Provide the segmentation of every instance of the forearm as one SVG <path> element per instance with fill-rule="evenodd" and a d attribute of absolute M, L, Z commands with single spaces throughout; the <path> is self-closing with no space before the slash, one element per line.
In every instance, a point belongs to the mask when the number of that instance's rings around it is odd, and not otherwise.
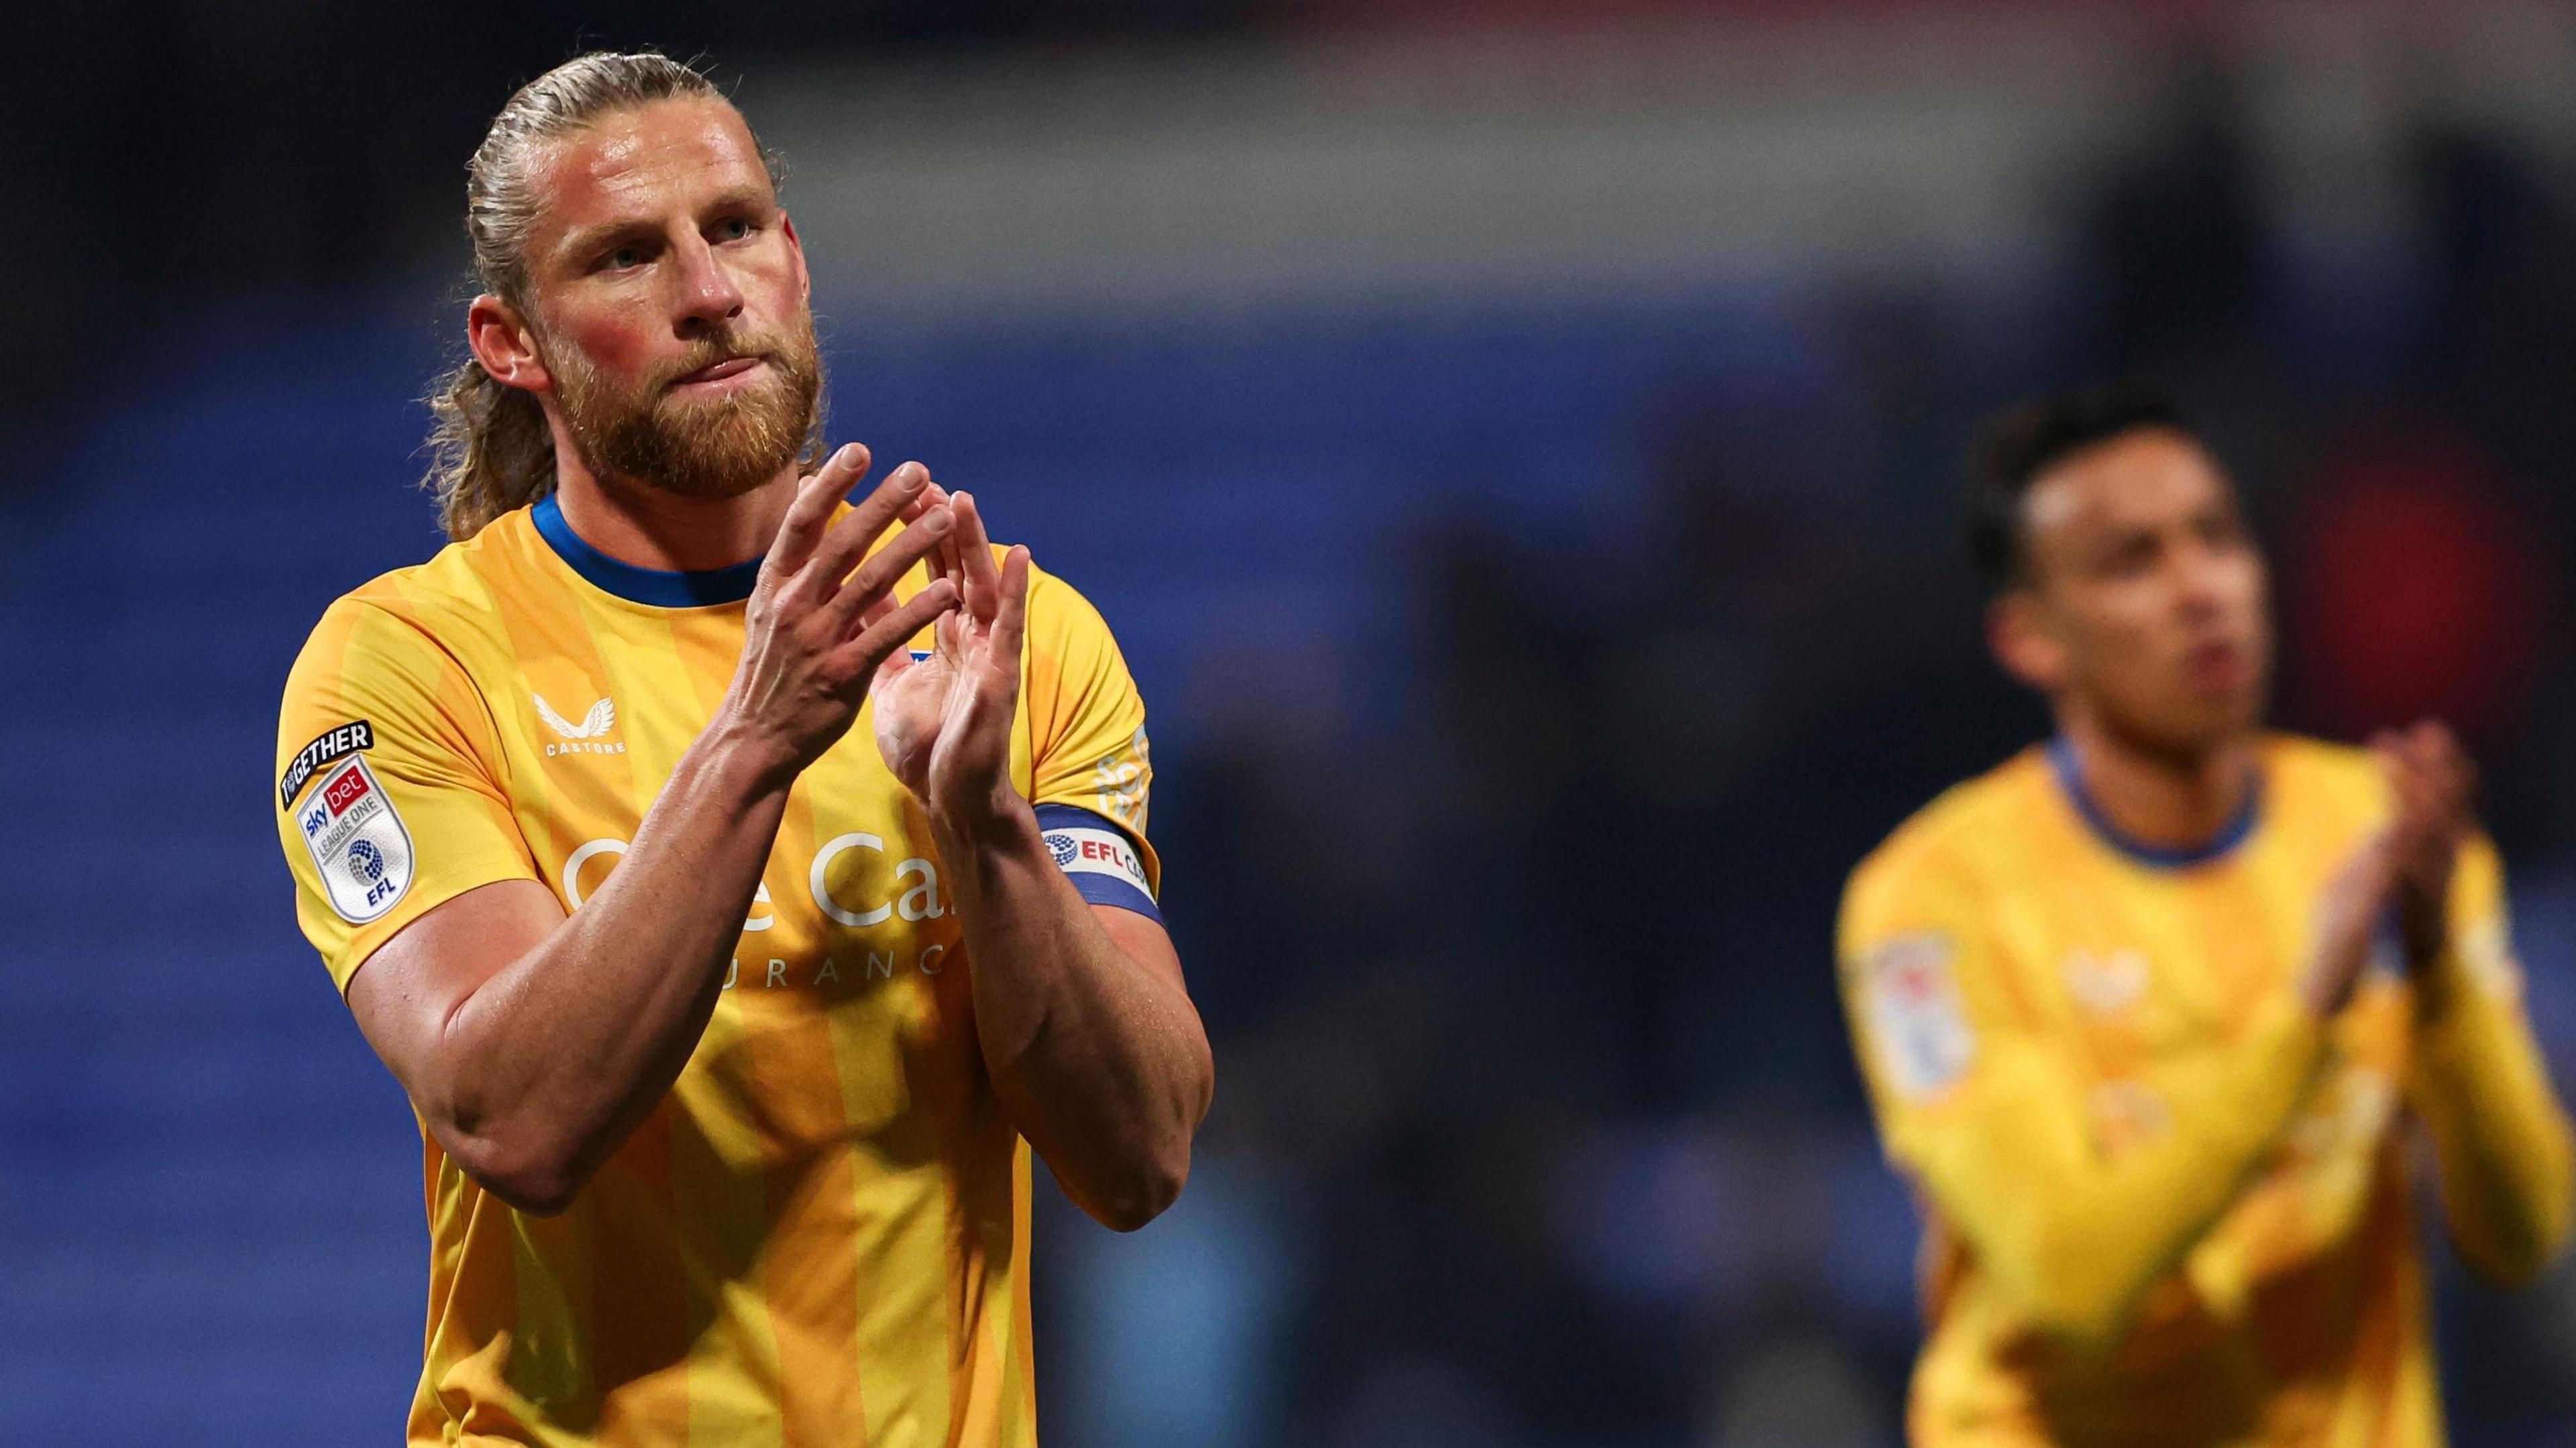
<path fill-rule="evenodd" d="M 460 1000 L 442 1025 L 434 1108 L 454 1141 L 541 1206 L 563 1200 L 613 1152 L 662 1098 L 694 1049 L 710 1017 L 780 820 L 789 781 L 719 723 L 685 754 L 607 881 L 542 941 Z"/>
<path fill-rule="evenodd" d="M 1199 1019 L 1179 983 L 1145 967 L 1119 947 L 1048 854 L 1033 813 L 1024 803 L 972 825 L 934 818 L 933 829 L 961 921 L 970 960 L 980 1044 L 999 1099 L 1074 1201 L 1103 1223 L 1125 1230 L 1143 1224 L 1175 1198 L 1187 1173 L 1191 1138 L 1211 1099 L 1213 1067 Z"/>
<path fill-rule="evenodd" d="M 1936 1185 L 1988 1270 L 2041 1328 L 2075 1341 L 2101 1343 L 2117 1337 L 2148 1288 L 2172 1271 L 2245 1191 L 2304 1098 L 2321 1056 L 2319 1027 L 2286 998 L 2267 1010 L 2248 1033 L 2217 1056 L 2185 1097 L 2168 1095 L 2163 1133 L 2106 1159 L 2062 1090 L 2039 1080 L 2016 1081 L 1999 1072 L 1984 1098 L 1933 1153 Z"/>
<path fill-rule="evenodd" d="M 2576 1145 L 2529 1028 L 2516 1006 L 2472 980 L 2456 956 L 2446 954 L 2420 977 L 2421 998 L 2410 1096 L 2435 1142 L 2441 1189 L 2450 1231 L 2463 1256 L 2486 1277 L 2508 1283 L 2526 1280 L 2547 1265 L 2565 1244 L 2576 1207 Z"/>

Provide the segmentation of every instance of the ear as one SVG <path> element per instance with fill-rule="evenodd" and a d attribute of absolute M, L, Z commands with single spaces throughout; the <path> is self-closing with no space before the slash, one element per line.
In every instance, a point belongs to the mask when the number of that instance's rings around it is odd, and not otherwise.
<path fill-rule="evenodd" d="M 467 318 L 468 343 L 475 358 L 494 379 L 504 385 L 537 392 L 551 391 L 551 377 L 543 362 L 530 327 L 507 303 L 489 293 L 478 296 L 470 305 Z"/>
<path fill-rule="evenodd" d="M 2043 603 L 2031 590 L 2020 587 L 1991 602 L 1985 619 L 1989 648 L 2001 666 L 2022 683 L 2044 694 L 2054 694 L 2065 684 L 2069 656 L 2052 628 Z"/>
<path fill-rule="evenodd" d="M 781 228 L 798 281 L 801 300 L 810 304 L 810 277 L 799 237 L 791 217 L 781 208 L 780 213 Z"/>

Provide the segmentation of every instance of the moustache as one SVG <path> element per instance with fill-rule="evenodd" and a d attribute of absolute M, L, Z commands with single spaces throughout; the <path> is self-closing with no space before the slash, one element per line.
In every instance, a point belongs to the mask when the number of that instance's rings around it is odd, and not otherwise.
<path fill-rule="evenodd" d="M 668 390 L 682 379 L 698 372 L 738 358 L 749 358 L 777 364 L 784 350 L 777 338 L 727 335 L 707 339 L 682 356 L 656 368 L 649 380 L 649 390 L 655 392 Z"/>

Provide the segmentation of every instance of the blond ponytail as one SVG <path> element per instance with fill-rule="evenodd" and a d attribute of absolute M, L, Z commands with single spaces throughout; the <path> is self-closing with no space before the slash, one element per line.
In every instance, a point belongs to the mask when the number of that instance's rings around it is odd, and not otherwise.
<path fill-rule="evenodd" d="M 432 462 L 424 485 L 435 495 L 442 525 L 451 539 L 465 540 L 498 517 L 551 494 L 556 483 L 554 450 L 547 420 L 534 393 L 501 384 L 470 357 L 442 377 L 428 401 L 434 420 L 427 446 Z"/>

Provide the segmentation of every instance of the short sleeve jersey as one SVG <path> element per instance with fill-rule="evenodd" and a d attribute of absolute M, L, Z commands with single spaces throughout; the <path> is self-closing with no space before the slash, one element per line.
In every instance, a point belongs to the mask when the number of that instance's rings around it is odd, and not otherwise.
<path fill-rule="evenodd" d="M 411 1415 L 410 1441 L 570 1444 L 1032 1443 L 1028 1150 L 994 1098 L 977 1045 L 961 935 L 922 813 L 880 760 L 867 714 L 795 784 L 711 1022 L 668 1097 L 557 1218 L 528 1217 L 485 1193 L 424 1134 L 432 1269 L 425 1360 Z M 739 657 L 756 562 L 703 574 L 641 570 L 589 549 L 549 500 L 337 600 L 324 615 L 289 676 L 278 739 L 278 822 L 304 930 L 344 992 L 371 953 L 428 910 L 493 881 L 533 880 L 576 911 L 616 867 L 644 814 L 722 699 Z M 1155 915 L 1160 866 L 1144 835 L 1152 776 L 1141 702 L 1102 617 L 1066 583 L 1033 569 L 1011 772 L 1039 813 L 1051 851 L 1087 899 Z"/>

